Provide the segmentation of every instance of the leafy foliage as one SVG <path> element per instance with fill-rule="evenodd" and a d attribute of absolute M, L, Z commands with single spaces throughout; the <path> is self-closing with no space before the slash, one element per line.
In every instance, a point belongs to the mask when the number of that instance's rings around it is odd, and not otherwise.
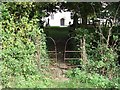
<path fill-rule="evenodd" d="M 39 20 L 42 16 L 46 15 L 46 12 L 52 12 L 56 11 L 57 7 L 56 8 L 57 3 L 43 3 L 13 2 L 14 3 L 8 2 L 10 3 L 2 3 L 0 6 L 0 36 L 2 44 L 0 42 L 0 50 L 2 47 L 2 53 L 0 53 L 0 68 L 1 78 L 0 77 L 1 84 L 5 87 L 26 88 L 37 88 L 53 86 L 56 82 L 55 83 L 45 76 L 41 75 L 44 73 L 42 73 L 43 69 L 47 69 L 45 67 L 48 63 L 49 62 L 48 57 L 46 51 L 45 35 L 42 29 L 39 27 L 41 23 L 38 24 Z M 85 64 L 82 59 L 78 62 L 81 66 L 81 70 L 78 69 L 78 68 L 68 72 L 67 76 L 72 80 L 62 83 L 59 84 L 59 88 L 61 84 L 64 87 L 77 87 L 83 87 L 80 85 L 85 85 L 85 87 L 100 87 L 104 88 L 108 87 L 113 88 L 118 88 L 120 85 L 119 72 L 119 68 L 117 64 L 116 66 L 117 60 L 117 56 L 116 52 L 119 52 L 119 46 L 118 46 L 116 41 L 118 41 L 118 34 L 111 35 L 112 40 L 116 43 L 114 44 L 112 43 L 108 45 L 106 44 L 106 40 L 109 34 L 108 33 L 108 29 L 100 29 L 103 31 L 84 29 L 79 28 L 75 31 L 74 35 L 77 40 L 71 42 L 72 46 L 75 50 L 82 50 L 80 46 L 76 46 L 74 45 L 79 43 L 79 39 L 85 39 L 85 46 L 87 55 L 87 63 Z M 68 7 L 72 4 L 70 3 L 63 3 L 63 8 L 66 8 L 70 9 L 70 11 L 74 11 L 75 13 L 80 14 L 83 19 L 83 24 L 86 24 L 87 18 L 88 16 L 92 16 L 95 12 L 100 11 L 95 9 L 92 7 L 99 7 L 96 9 L 101 9 L 101 4 L 97 3 L 98 4 L 90 3 L 73 3 L 73 7 Z M 64 7 L 64 4 L 69 6 L 65 7 Z M 46 10 L 43 14 L 42 10 Z M 119 28 L 117 28 L 117 31 L 119 31 Z M 113 8 L 116 9 L 116 7 Z M 113 11 L 111 14 L 112 15 Z"/>
<path fill-rule="evenodd" d="M 10 15 L 8 10 L 5 6 L 5 4 L 2 4 L 2 16 L 1 21 L 2 25 L 1 32 L 0 30 L 2 37 L 2 51 L 1 55 L 2 57 L 1 66 L 0 66 L 2 70 L 1 73 L 2 80 L 2 84 L 6 87 L 13 87 L 9 85 L 10 82 L 14 82 L 15 78 L 21 76 L 23 76 L 26 81 L 30 75 L 38 75 L 40 71 L 39 70 L 41 65 L 46 65 L 47 55 L 45 50 L 46 50 L 45 36 L 42 29 L 39 29 L 38 22 L 38 21 L 35 16 L 30 20 L 29 20 L 27 16 L 20 17 L 22 18 L 18 20 L 14 17 L 11 15 Z M 38 56 L 38 51 L 40 51 L 40 53 Z M 36 58 L 39 57 L 41 58 Z M 41 48 L 38 48 L 39 47 Z"/>
<path fill-rule="evenodd" d="M 94 73 L 90 74 L 92 73 L 87 73 L 86 71 L 82 71 L 78 69 L 80 68 L 76 68 L 76 69 L 68 71 L 67 74 L 68 77 L 71 78 L 72 82 L 75 83 L 85 83 L 89 85 L 95 88 L 95 87 L 100 88 L 118 88 L 118 82 L 115 82 L 111 81 L 107 78 L 101 75 Z"/>
<path fill-rule="evenodd" d="M 114 48 L 110 47 L 110 48 L 106 46 L 106 42 L 101 41 L 101 36 L 95 32 L 93 31 L 95 30 L 82 29 L 78 29 L 76 37 L 80 39 L 82 39 L 83 35 L 85 37 L 86 41 L 86 48 L 88 60 L 88 62 L 86 66 L 84 66 L 82 62 L 83 60 L 81 62 L 81 66 L 82 64 L 84 68 L 82 69 L 86 69 L 89 72 L 93 72 L 93 71 L 97 73 L 101 73 L 100 74 L 109 76 L 111 74 L 112 76 L 110 77 L 114 76 L 115 73 L 119 71 L 117 70 L 119 70 L 117 64 L 116 66 L 117 60 L 117 54 Z"/>

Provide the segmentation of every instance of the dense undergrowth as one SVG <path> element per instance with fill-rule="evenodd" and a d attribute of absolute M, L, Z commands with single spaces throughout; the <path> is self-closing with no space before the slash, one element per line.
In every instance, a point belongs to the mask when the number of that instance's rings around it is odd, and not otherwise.
<path fill-rule="evenodd" d="M 43 79 L 44 76 L 45 75 L 40 75 L 43 69 L 41 67 L 45 66 L 43 67 L 47 66 L 48 62 L 48 60 L 46 50 L 45 35 L 42 29 L 39 28 L 38 23 L 38 18 L 37 20 L 35 15 L 30 21 L 27 15 L 20 18 L 21 19 L 16 19 L 16 16 L 13 15 L 9 13 L 9 11 L 6 6 L 6 4 L 2 4 L 0 7 L 1 9 L 2 17 L 0 21 L 1 25 L 2 25 L 0 29 L 1 29 L 0 31 L 2 38 L 2 49 L 0 65 L 1 71 L 0 69 L 1 77 L 1 84 L 5 87 L 42 87 L 40 86 L 44 87 L 46 82 L 44 83 L 45 78 Z M 41 84 L 37 85 L 35 83 L 37 79 Z M 24 7 L 27 4 L 23 4 Z M 17 12 L 16 10 L 15 14 Z M 40 81 L 42 79 L 44 80 Z"/>
<path fill-rule="evenodd" d="M 2 15 L 0 18 L 0 35 L 2 39 L 2 53 L 0 53 L 0 83 L 4 89 L 4 87 L 15 88 L 49 88 L 47 87 L 56 88 L 91 88 L 120 88 L 119 69 L 117 62 L 117 55 L 116 51 L 120 47 L 106 47 L 106 43 L 104 39 L 103 41 L 100 36 L 96 33 L 94 31 L 90 32 L 86 29 L 81 29 L 76 30 L 75 37 L 79 39 L 85 39 L 85 45 L 87 56 L 87 61 L 84 62 L 84 59 L 82 59 L 78 62 L 81 66 L 79 69 L 77 68 L 73 70 L 68 71 L 65 76 L 69 78 L 69 80 L 68 81 L 62 82 L 58 82 L 50 78 L 50 74 L 45 70 L 48 70 L 47 66 L 49 62 L 48 56 L 46 52 L 46 46 L 45 37 L 46 37 L 42 29 L 41 30 L 38 24 L 38 12 L 34 12 L 33 18 L 29 18 L 29 9 L 33 6 L 32 3 L 18 3 L 14 4 L 10 3 L 5 3 L 7 4 L 1 4 L 0 7 Z M 113 35 L 113 39 L 117 40 L 119 36 Z M 79 49 L 78 47 L 73 47 L 80 50 L 82 50 L 79 45 Z M 12 5 L 12 9 L 10 8 Z M 18 18 L 18 14 L 20 15 Z M 19 9 L 22 8 L 24 9 Z"/>
<path fill-rule="evenodd" d="M 119 88 L 120 86 L 119 82 L 119 78 L 117 78 L 113 80 L 109 80 L 109 78 L 98 74 L 96 73 L 89 73 L 85 71 L 83 71 L 78 68 L 76 68 L 76 69 L 68 71 L 67 74 L 67 75 L 71 80 L 72 83 L 76 84 L 77 82 L 78 86 L 77 87 L 79 87 L 79 85 L 82 86 L 79 84 L 84 83 L 84 85 L 88 85 L 88 89 L 89 87 L 94 88 Z M 76 87 L 75 85 L 73 86 Z"/>
<path fill-rule="evenodd" d="M 71 43 L 71 47 L 75 49 L 76 50 L 80 50 L 81 52 L 81 59 L 76 61 L 73 61 L 76 65 L 80 64 L 80 70 L 74 71 L 73 69 L 72 73 L 74 74 L 72 78 L 78 80 L 76 81 L 80 81 L 84 83 L 89 83 L 96 86 L 101 87 L 119 87 L 120 89 L 120 78 L 119 80 L 120 74 L 119 61 L 118 57 L 119 47 L 119 40 L 118 35 L 120 34 L 115 34 L 119 32 L 119 28 L 117 28 L 113 27 L 112 32 L 112 34 L 110 38 L 109 44 L 107 47 L 107 40 L 109 28 L 101 28 L 102 32 L 99 32 L 99 30 L 92 29 L 79 28 L 74 31 L 73 36 L 77 39 L 72 40 Z M 80 46 L 79 44 L 80 42 Z M 70 76 L 69 74 L 68 76 Z M 72 43 L 73 42 L 75 43 Z M 73 55 L 74 57 L 74 54 Z"/>

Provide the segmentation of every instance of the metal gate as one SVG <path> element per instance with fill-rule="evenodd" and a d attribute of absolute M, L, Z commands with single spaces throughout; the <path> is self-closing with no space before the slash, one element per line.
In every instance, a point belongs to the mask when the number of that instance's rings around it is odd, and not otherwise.
<path fill-rule="evenodd" d="M 50 39 L 54 45 L 54 50 L 47 51 L 48 53 L 54 53 L 55 56 L 55 58 L 51 58 L 52 59 L 54 60 L 55 59 L 57 63 L 57 48 L 56 48 L 56 43 L 55 43 L 55 40 L 52 37 L 46 37 L 47 39 Z M 50 57 L 49 58 L 50 58 Z"/>
<path fill-rule="evenodd" d="M 77 39 L 74 37 L 70 37 L 70 38 L 66 40 L 64 48 L 63 52 L 64 50 L 63 59 L 64 63 L 66 60 L 74 60 L 82 58 L 81 57 L 77 57 L 73 58 L 75 57 L 71 58 L 67 57 L 66 53 L 77 53 L 81 54 L 81 51 L 79 50 L 67 50 L 68 42 L 72 39 Z M 47 38 L 51 40 L 51 41 L 54 45 L 54 50 L 49 50 L 46 52 L 50 53 L 54 53 L 55 57 L 56 58 L 52 58 L 50 59 L 56 60 L 56 64 L 58 60 L 56 59 L 58 59 L 57 56 L 57 49 L 55 40 L 51 37 L 45 37 Z M 79 45 L 80 47 L 80 44 Z M 50 57 L 49 56 L 49 58 L 50 58 Z"/>
<path fill-rule="evenodd" d="M 67 60 L 73 60 L 80 59 L 82 57 L 70 58 L 66 57 L 66 53 L 73 53 L 78 52 L 76 53 L 81 53 L 80 49 L 79 51 L 77 50 L 78 51 L 74 50 L 67 50 L 67 46 L 69 41 L 72 39 L 77 39 L 75 37 L 71 37 L 68 39 L 67 40 L 65 44 L 64 53 L 64 63 L 66 59 Z"/>

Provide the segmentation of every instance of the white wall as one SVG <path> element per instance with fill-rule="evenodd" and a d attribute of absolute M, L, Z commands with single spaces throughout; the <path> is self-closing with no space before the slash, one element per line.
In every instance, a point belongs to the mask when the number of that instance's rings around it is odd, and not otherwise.
<path fill-rule="evenodd" d="M 51 18 L 51 14 L 50 16 L 45 19 L 47 19 L 49 18 L 49 22 L 50 26 L 61 26 L 60 23 L 60 19 L 63 18 L 64 18 L 65 22 L 65 25 L 63 26 L 68 26 L 70 21 L 72 25 L 73 21 L 71 18 L 71 12 L 62 12 L 64 11 L 61 12 L 53 13 L 54 19 Z M 46 21 L 47 21 L 47 20 L 46 20 Z"/>

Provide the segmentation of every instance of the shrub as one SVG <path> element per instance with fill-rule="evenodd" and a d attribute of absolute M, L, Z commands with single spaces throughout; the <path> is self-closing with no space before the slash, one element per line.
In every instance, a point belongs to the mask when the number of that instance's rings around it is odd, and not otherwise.
<path fill-rule="evenodd" d="M 1 56 L 2 60 L 0 61 L 1 73 L 1 82 L 4 86 L 5 87 L 13 87 L 8 83 L 14 82 L 14 81 L 16 77 L 21 77 L 25 79 L 23 80 L 27 80 L 30 77 L 27 77 L 31 75 L 35 76 L 40 74 L 38 73 L 42 72 L 38 70 L 42 69 L 39 67 L 43 65 L 44 64 L 45 66 L 48 59 L 47 60 L 45 37 L 44 33 L 42 29 L 39 29 L 38 23 L 38 19 L 34 16 L 30 21 L 27 16 L 23 16 L 20 20 L 16 20 L 16 17 L 10 15 L 8 10 L 5 6 L 5 4 L 2 4 L 2 15 L 1 22 L 0 22 L 2 25 L 0 32 L 1 37 L 2 35 L 2 52 L 0 56 Z M 32 84 L 30 83 L 26 82 L 29 84 Z M 38 53 L 39 51 L 39 55 Z"/>
<path fill-rule="evenodd" d="M 75 68 L 77 69 L 69 70 L 66 74 L 66 76 L 70 78 L 72 81 L 70 82 L 77 83 L 85 83 L 93 87 L 102 88 L 118 88 L 118 84 L 119 86 L 118 82 L 110 80 L 109 79 L 109 78 L 103 76 L 95 73 L 87 73 L 89 72 L 79 70 L 79 68 Z"/>
<path fill-rule="evenodd" d="M 111 47 L 107 47 L 107 46 L 106 42 L 101 41 L 101 36 L 96 33 L 95 30 L 84 29 L 78 28 L 76 31 L 76 35 L 75 37 L 79 39 L 83 39 L 81 38 L 84 37 L 86 42 L 85 43 L 86 52 L 87 56 L 87 64 L 84 64 L 84 60 L 81 59 L 81 63 L 80 61 L 82 69 L 87 71 L 88 72 L 94 72 L 98 73 L 102 75 L 108 76 L 110 79 L 117 76 L 119 71 L 118 72 L 119 68 L 116 63 L 117 63 L 117 56 L 118 56 L 115 50 L 115 48 Z M 82 51 L 82 50 L 80 47 L 78 48 L 77 49 Z M 76 46 L 72 48 L 75 48 L 76 50 L 76 47 Z M 77 41 L 80 42 L 80 40 Z"/>

